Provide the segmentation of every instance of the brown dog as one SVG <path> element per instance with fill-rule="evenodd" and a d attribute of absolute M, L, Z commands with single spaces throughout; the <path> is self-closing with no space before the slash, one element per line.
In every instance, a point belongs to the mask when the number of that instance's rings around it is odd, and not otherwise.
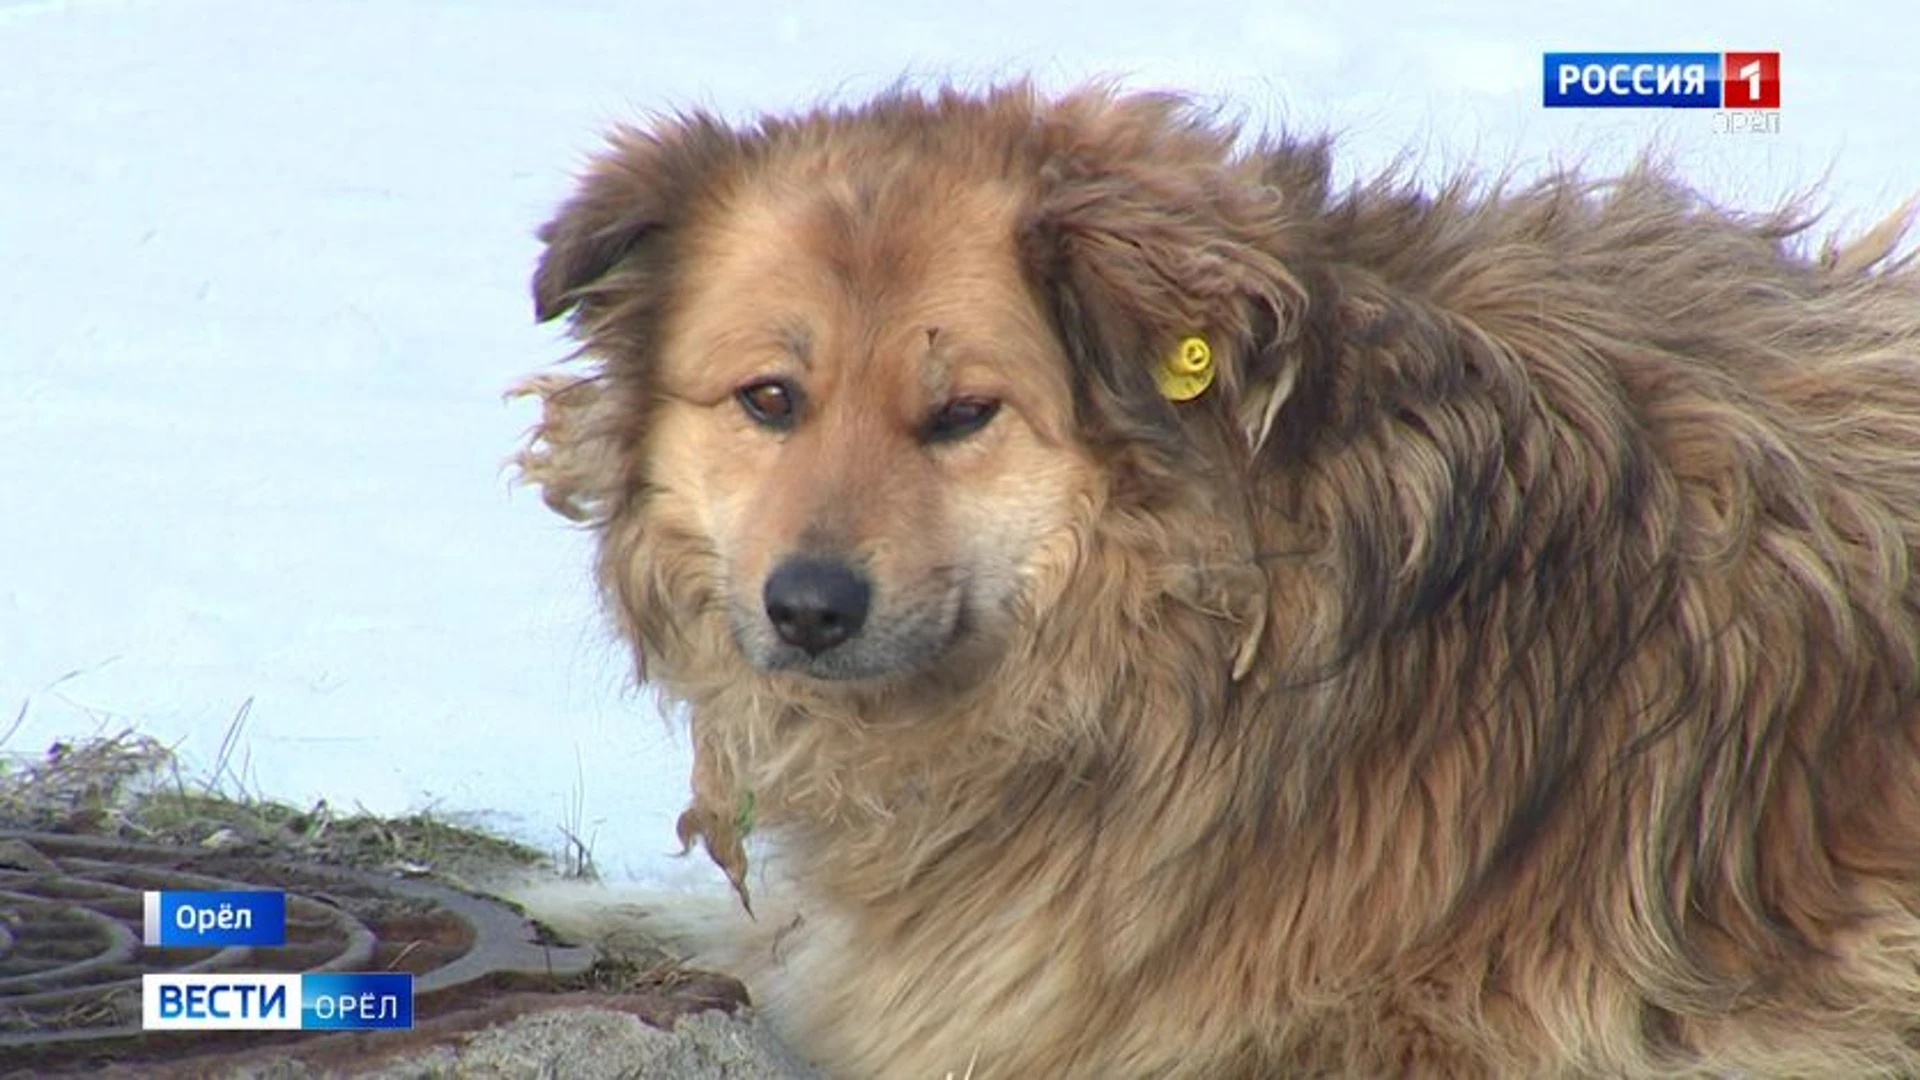
<path fill-rule="evenodd" d="M 756 934 L 735 940 L 733 961 L 799 1047 L 845 1076 L 1853 1075 L 1920 1068 L 1920 274 L 1895 257 L 1901 218 L 1851 246 L 1801 255 L 1791 215 L 1738 218 L 1646 168 L 1603 186 L 1557 177 L 1526 190 L 1330 188 L 1324 143 L 1235 148 L 1236 134 L 1166 97 L 1087 91 L 1049 101 L 1020 85 L 979 95 L 909 93 L 736 130 L 702 114 L 617 133 L 550 226 L 534 287 L 540 319 L 571 313 L 590 372 L 535 380 L 547 412 L 520 464 L 555 506 L 599 531 L 599 580 L 648 680 L 692 709 L 695 803 L 682 823 L 739 877 L 749 830 L 778 871 Z"/>

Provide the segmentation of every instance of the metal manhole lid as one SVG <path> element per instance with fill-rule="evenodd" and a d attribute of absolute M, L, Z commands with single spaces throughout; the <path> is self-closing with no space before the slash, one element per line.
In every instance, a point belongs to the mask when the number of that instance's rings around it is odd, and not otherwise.
<path fill-rule="evenodd" d="M 495 991 L 559 988 L 591 969 L 596 951 L 541 942 L 537 928 L 505 904 L 432 883 L 339 868 L 192 849 L 135 844 L 106 838 L 0 830 L 0 1060 L 38 1073 L 52 1066 L 165 1054 L 163 1035 L 143 1035 L 140 1026 L 141 975 L 162 972 L 302 973 L 324 971 L 405 971 L 414 974 L 416 1016 L 429 1016 Z M 142 945 L 143 893 L 148 890 L 218 890 L 253 887 L 287 892 L 287 944 L 276 948 L 155 949 Z M 193 1040 L 193 1049 L 297 1041 L 303 1033 L 208 1033 Z"/>

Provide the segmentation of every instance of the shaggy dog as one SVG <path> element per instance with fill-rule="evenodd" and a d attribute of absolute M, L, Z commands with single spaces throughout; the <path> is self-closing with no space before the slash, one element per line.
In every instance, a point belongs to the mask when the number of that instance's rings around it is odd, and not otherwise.
<path fill-rule="evenodd" d="M 739 129 L 702 113 L 615 132 L 550 225 L 533 287 L 540 320 L 569 315 L 589 368 L 530 381 L 545 410 L 519 465 L 554 507 L 596 530 L 599 582 L 646 679 L 689 711 L 696 766 L 682 840 L 704 840 L 760 916 L 721 953 L 800 1048 L 837 1075 L 878 1077 L 1859 1075 L 1920 1069 L 1920 274 L 1897 254 L 1901 215 L 1851 245 L 1806 251 L 1795 214 L 1743 217 L 1711 206 L 1651 166 L 1606 183 L 1332 189 L 1324 141 L 1241 143 L 1235 130 L 1169 97 L 1088 90 L 1051 99 L 1016 85 L 982 93 L 908 91 Z M 771 868 L 764 898 L 743 877 L 747 832 Z"/>

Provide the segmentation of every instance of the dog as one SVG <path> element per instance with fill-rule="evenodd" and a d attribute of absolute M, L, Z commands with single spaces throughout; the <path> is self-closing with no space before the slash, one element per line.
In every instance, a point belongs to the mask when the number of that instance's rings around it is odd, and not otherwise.
<path fill-rule="evenodd" d="M 548 225 L 532 289 L 539 321 L 567 318 L 586 366 L 538 374 L 520 388 L 544 404 L 517 464 L 553 508 L 594 530 L 603 597 L 645 680 L 687 711 L 695 762 L 681 840 L 706 845 L 758 916 L 704 942 L 803 1054 L 846 1077 L 1771 1076 L 1920 1075 L 1920 272 L 1900 247 L 1912 206 L 1851 242 L 1812 246 L 1799 206 L 1751 216 L 1716 207 L 1652 161 L 1609 180 L 1333 184 L 1329 140 L 1247 134 L 1182 97 L 1097 86 L 1056 95 L 1017 85 L 911 89 L 738 126 L 697 111 L 615 130 Z"/>

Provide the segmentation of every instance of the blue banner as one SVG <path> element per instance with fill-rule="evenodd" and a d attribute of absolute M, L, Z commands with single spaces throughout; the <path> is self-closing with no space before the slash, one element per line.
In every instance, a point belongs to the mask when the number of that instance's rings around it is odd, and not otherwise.
<path fill-rule="evenodd" d="M 301 1030 L 319 1030 L 408 1029 L 412 1027 L 413 977 L 410 973 L 306 973 L 301 976 Z"/>
<path fill-rule="evenodd" d="M 1548 108 L 1722 108 L 1722 54 L 1715 52 L 1636 53 L 1614 52 L 1559 52 L 1544 54 L 1544 105 Z"/>
<path fill-rule="evenodd" d="M 147 1030 L 340 1030 L 411 1029 L 413 1018 L 413 976 L 408 973 L 347 973 L 263 974 L 197 973 L 145 974 L 142 978 L 142 1027 Z"/>
<path fill-rule="evenodd" d="M 144 892 L 144 943 L 151 948 L 187 948 L 245 946 L 280 946 L 286 943 L 286 893 L 267 890 L 191 892 L 176 891 Z"/>

